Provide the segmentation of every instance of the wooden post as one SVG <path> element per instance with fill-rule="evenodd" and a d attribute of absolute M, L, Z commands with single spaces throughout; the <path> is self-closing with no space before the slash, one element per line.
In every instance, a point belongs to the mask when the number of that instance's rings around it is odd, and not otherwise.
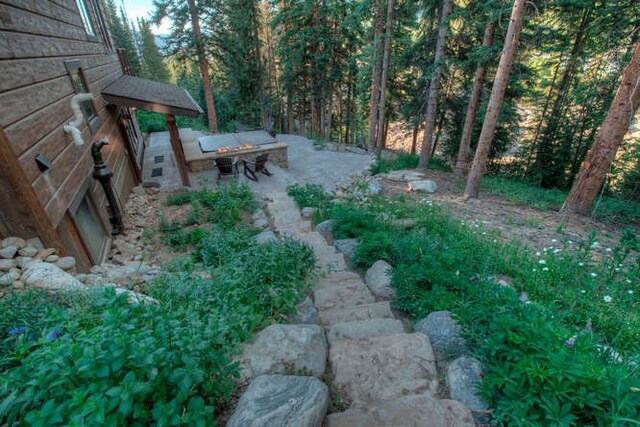
<path fill-rule="evenodd" d="M 171 114 L 166 114 L 166 120 L 170 136 L 170 140 L 172 147 L 180 173 L 182 180 L 183 186 L 190 186 L 185 155 L 182 146 L 177 125 L 175 120 L 175 116 Z"/>
<path fill-rule="evenodd" d="M 16 206 L 21 204 L 29 218 L 24 218 L 20 223 L 14 225 L 14 229 L 21 229 L 27 231 L 29 228 L 27 224 L 31 222 L 34 230 L 43 241 L 45 246 L 54 248 L 61 252 L 64 248 L 63 243 L 46 213 L 31 184 L 28 178 L 21 167 L 18 157 L 13 150 L 9 141 L 6 137 L 1 126 L 0 129 L 0 163 L 6 177 L 18 198 L 15 202 Z M 33 236 L 19 236 L 22 237 L 35 237 Z M 20 211 L 19 207 L 16 211 Z"/>

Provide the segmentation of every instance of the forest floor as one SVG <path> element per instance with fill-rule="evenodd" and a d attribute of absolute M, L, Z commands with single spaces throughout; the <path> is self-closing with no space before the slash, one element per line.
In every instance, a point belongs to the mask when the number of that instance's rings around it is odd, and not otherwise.
<path fill-rule="evenodd" d="M 575 243 L 588 240 L 591 234 L 598 243 L 593 249 L 597 253 L 615 246 L 620 240 L 622 232 L 629 225 L 606 224 L 584 216 L 550 210 L 540 210 L 527 205 L 513 203 L 502 196 L 480 191 L 480 198 L 463 201 L 462 197 L 464 189 L 465 180 L 455 176 L 450 172 L 429 169 L 425 178 L 435 181 L 438 187 L 436 192 L 427 197 L 448 209 L 451 215 L 462 221 L 481 227 L 488 233 L 495 232 L 496 238 L 504 242 L 520 242 L 526 246 L 540 250 L 546 247 L 569 241 Z M 384 179 L 383 184 L 383 193 L 390 195 L 405 193 L 413 197 L 425 197 L 421 194 L 407 192 L 407 184 Z"/>
<path fill-rule="evenodd" d="M 573 243 L 587 242 L 591 235 L 598 243 L 591 249 L 596 253 L 603 253 L 619 243 L 622 232 L 628 225 L 605 224 L 599 221 L 575 214 L 560 213 L 554 210 L 539 210 L 526 205 L 516 204 L 499 195 L 481 193 L 479 199 L 461 200 L 465 182 L 448 171 L 429 170 L 425 178 L 435 181 L 438 187 L 437 192 L 426 197 L 447 209 L 451 215 L 480 229 L 482 233 L 492 233 L 496 239 L 505 242 L 515 241 L 536 250 L 542 250 L 546 247 L 563 245 L 569 241 Z M 191 209 L 191 205 L 177 206 L 166 206 L 164 202 L 169 193 L 159 192 L 154 189 L 141 190 L 132 195 L 125 211 L 125 225 L 127 230 L 133 230 L 133 239 L 127 238 L 127 243 L 119 242 L 112 251 L 111 258 L 123 262 L 130 260 L 143 249 L 143 255 L 145 262 L 162 265 L 172 261 L 176 255 L 175 250 L 162 242 L 158 231 L 162 217 L 171 222 L 176 221 L 181 222 L 185 220 Z M 390 195 L 404 194 L 409 197 L 425 198 L 425 194 L 408 192 L 406 183 L 382 179 L 383 194 Z"/>

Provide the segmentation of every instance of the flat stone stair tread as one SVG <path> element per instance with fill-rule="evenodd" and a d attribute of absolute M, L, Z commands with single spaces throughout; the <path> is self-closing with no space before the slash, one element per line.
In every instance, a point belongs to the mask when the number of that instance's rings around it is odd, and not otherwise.
<path fill-rule="evenodd" d="M 318 269 L 322 272 L 328 272 L 339 271 L 346 270 L 347 266 L 343 256 L 340 254 L 336 254 L 333 256 L 316 257 L 316 265 Z"/>
<path fill-rule="evenodd" d="M 325 426 L 330 427 L 410 427 L 474 427 L 475 423 L 469 410 L 461 403 L 451 400 L 436 398 L 427 393 L 419 395 L 403 396 L 393 400 L 371 403 L 363 408 L 352 408 L 340 413 L 334 413 L 327 416 Z"/>
<path fill-rule="evenodd" d="M 242 347 L 242 354 L 235 359 L 240 362 L 242 378 L 254 378 L 261 375 L 276 374 L 283 374 L 291 372 L 304 372 L 304 375 L 322 376 L 326 367 L 327 344 L 324 330 L 317 325 L 307 324 L 274 324 L 255 334 L 253 342 L 245 343 Z"/>
<path fill-rule="evenodd" d="M 334 376 L 333 383 L 346 399 L 351 401 L 355 407 L 378 401 L 393 399 L 406 395 L 430 393 L 435 394 L 438 386 L 436 364 L 432 349 L 426 336 L 419 333 L 403 333 L 386 336 L 369 338 L 358 340 L 341 340 L 334 342 L 329 351 L 329 363 Z"/>
<path fill-rule="evenodd" d="M 361 285 L 366 287 L 364 280 L 360 276 L 356 275 L 344 275 L 344 278 L 340 278 L 343 276 L 339 273 L 346 273 L 349 271 L 338 271 L 330 273 L 327 277 L 319 278 L 315 287 L 316 290 L 323 289 L 329 289 L 340 288 L 354 284 Z"/>
<path fill-rule="evenodd" d="M 327 339 L 330 345 L 339 340 L 354 340 L 391 335 L 405 332 L 404 327 L 401 321 L 396 319 L 379 318 L 347 322 L 343 322 L 337 323 L 331 327 L 327 334 Z"/>
<path fill-rule="evenodd" d="M 315 289 L 314 294 L 314 302 L 318 310 L 328 310 L 338 308 L 348 308 L 356 305 L 372 303 L 374 302 L 373 296 L 366 286 L 363 284 L 353 282 L 345 286 L 328 288 Z"/>
<path fill-rule="evenodd" d="M 320 311 L 319 314 L 321 324 L 325 326 L 331 326 L 337 323 L 342 322 L 354 321 L 375 318 L 395 318 L 390 307 L 389 301 L 383 301 L 367 304 L 362 304 L 347 308 L 340 308 Z"/>
<path fill-rule="evenodd" d="M 266 426 L 299 427 L 320 427 L 327 411 L 329 399 L 328 387 L 315 377 L 276 375 L 264 375 L 253 380 L 239 401 L 234 413 L 227 423 L 227 427 L 261 427 Z"/>

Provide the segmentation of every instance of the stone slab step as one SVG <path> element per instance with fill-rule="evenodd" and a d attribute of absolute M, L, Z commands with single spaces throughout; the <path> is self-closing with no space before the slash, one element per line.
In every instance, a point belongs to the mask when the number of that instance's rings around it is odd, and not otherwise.
<path fill-rule="evenodd" d="M 337 253 L 330 256 L 324 256 L 316 257 L 316 266 L 319 271 L 324 273 L 328 273 L 337 271 L 341 271 L 346 270 L 347 266 L 343 256 Z"/>
<path fill-rule="evenodd" d="M 438 385 L 436 365 L 434 355 L 428 340 L 423 333 L 402 334 L 356 340 L 341 340 L 334 342 L 329 351 L 329 361 L 334 378 L 333 383 L 355 407 L 378 401 L 395 399 L 399 396 L 415 394 L 436 393 Z"/>
<path fill-rule="evenodd" d="M 339 271 L 333 272 L 324 277 L 319 278 L 316 285 L 315 289 L 320 289 L 340 287 L 353 283 L 364 284 L 364 280 L 357 274 L 350 271 Z"/>
<path fill-rule="evenodd" d="M 320 319 L 320 323 L 325 326 L 331 326 L 341 322 L 345 322 L 377 318 L 394 318 L 388 301 L 384 301 L 368 304 L 363 304 L 347 308 L 341 309 L 324 310 L 319 312 Z"/>
<path fill-rule="evenodd" d="M 343 286 L 316 289 L 314 292 L 314 303 L 318 310 L 327 310 L 339 308 L 349 308 L 356 305 L 372 303 L 375 302 L 372 294 L 364 284 L 352 282 Z"/>
<path fill-rule="evenodd" d="M 241 370 L 241 377 L 246 378 L 254 378 L 261 375 L 274 374 L 280 374 L 304 372 L 304 375 L 322 376 L 326 367 L 327 344 L 323 329 L 317 325 L 305 324 L 274 324 L 257 333 L 253 341 L 242 346 L 242 354 L 236 359 L 240 362 Z"/>
<path fill-rule="evenodd" d="M 327 334 L 327 339 L 330 345 L 339 340 L 358 340 L 373 337 L 392 335 L 405 332 L 404 327 L 401 321 L 396 319 L 390 319 L 383 318 L 379 319 L 371 319 L 349 322 L 341 322 L 336 324 L 331 327 Z"/>
<path fill-rule="evenodd" d="M 327 411 L 329 399 L 328 387 L 315 377 L 275 375 L 265 375 L 256 378 L 250 385 L 239 401 L 234 413 L 226 425 L 230 427 L 265 426 L 300 427 L 320 427 Z"/>
<path fill-rule="evenodd" d="M 424 426 L 435 427 L 475 427 L 470 411 L 463 405 L 455 400 L 437 399 L 427 393 L 426 394 L 405 396 L 389 401 L 373 403 L 364 408 L 352 408 L 340 413 L 330 414 L 326 419 L 326 427 L 392 427 L 405 426 L 420 427 Z"/>

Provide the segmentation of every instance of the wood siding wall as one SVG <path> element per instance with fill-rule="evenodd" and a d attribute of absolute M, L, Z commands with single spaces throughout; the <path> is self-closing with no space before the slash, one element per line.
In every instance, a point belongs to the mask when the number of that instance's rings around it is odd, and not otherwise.
<path fill-rule="evenodd" d="M 116 51 L 109 49 L 101 39 L 98 25 L 94 23 L 96 38 L 87 37 L 75 0 L 0 0 L 0 124 L 27 179 L 32 186 L 53 228 L 67 228 L 66 212 L 86 180 L 90 180 L 89 190 L 107 230 L 111 230 L 107 214 L 107 202 L 101 187 L 91 176 L 93 164 L 90 152 L 92 141 L 102 137 L 109 137 L 110 144 L 102 150 L 105 160 L 114 172 L 113 184 L 123 206 L 134 183 L 134 177 L 121 134 L 111 110 L 107 108 L 100 94 L 101 90 L 122 74 Z M 75 91 L 64 63 L 69 60 L 79 60 L 87 84 L 95 99 L 94 106 L 103 124 L 93 135 L 85 123 L 81 127 L 84 145 L 78 146 L 72 142 L 72 136 L 63 132 L 63 126 L 73 119 L 70 101 Z M 39 153 L 47 157 L 52 163 L 51 169 L 43 174 L 38 168 L 34 158 Z M 77 247 L 66 247 L 71 252 L 76 252 Z"/>

